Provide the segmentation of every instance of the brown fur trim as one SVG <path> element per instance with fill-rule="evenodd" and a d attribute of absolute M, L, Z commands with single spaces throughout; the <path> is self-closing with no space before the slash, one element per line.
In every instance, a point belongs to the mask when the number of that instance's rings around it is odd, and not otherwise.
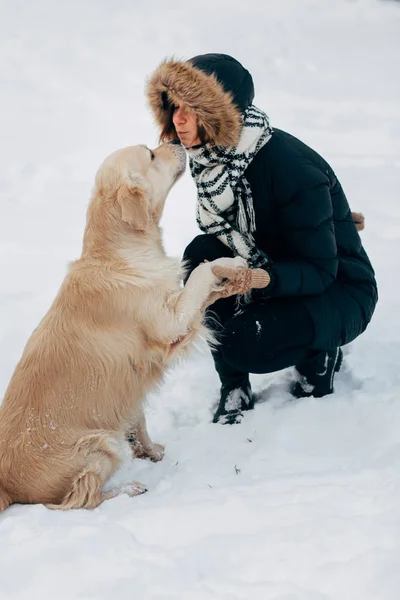
<path fill-rule="evenodd" d="M 207 138 L 216 145 L 228 147 L 234 146 L 238 143 L 242 126 L 240 109 L 234 104 L 231 93 L 226 92 L 213 74 L 207 74 L 196 68 L 187 62 L 166 58 L 150 77 L 147 82 L 146 91 L 149 104 L 155 118 L 162 131 L 161 136 L 164 142 L 178 137 L 173 124 L 171 107 L 173 103 L 182 104 L 196 112 L 199 127 L 203 128 Z"/>

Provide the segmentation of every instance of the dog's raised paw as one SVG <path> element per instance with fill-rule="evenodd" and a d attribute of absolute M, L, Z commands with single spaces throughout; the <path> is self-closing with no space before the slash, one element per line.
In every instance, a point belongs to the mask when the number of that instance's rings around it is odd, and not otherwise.
<path fill-rule="evenodd" d="M 247 267 L 248 265 L 246 259 L 240 256 L 236 256 L 233 260 L 234 265 L 232 266 L 239 267 Z"/>
<path fill-rule="evenodd" d="M 224 257 L 216 259 L 211 262 L 212 266 L 225 267 L 237 268 L 240 267 L 247 267 L 247 262 L 244 258 L 240 256 L 237 256 L 233 258 L 229 257 Z"/>

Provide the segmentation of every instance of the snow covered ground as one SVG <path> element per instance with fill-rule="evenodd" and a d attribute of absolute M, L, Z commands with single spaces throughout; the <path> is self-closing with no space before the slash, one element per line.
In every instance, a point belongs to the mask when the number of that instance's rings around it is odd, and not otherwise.
<path fill-rule="evenodd" d="M 0 600 L 124 600 L 139 599 L 204 600 L 398 600 L 400 593 L 400 288 L 399 284 L 400 226 L 399 189 L 400 159 L 400 2 L 371 0 L 249 0 L 240 4 L 227 0 L 184 1 L 72 0 L 62 3 L 49 0 L 0 0 L 0 398 L 4 391 L 27 338 L 51 302 L 63 278 L 67 262 L 79 256 L 86 207 L 96 169 L 106 155 L 120 146 L 141 142 L 155 147 L 157 135 L 144 101 L 144 79 L 167 54 L 186 58 L 206 51 L 234 54 L 252 71 L 256 85 L 256 103 L 268 112 L 272 123 L 295 134 L 321 152 L 334 166 L 354 209 L 366 214 L 365 245 L 376 269 L 380 293 L 379 307 L 367 332 L 347 349 L 346 365 L 337 378 L 336 394 L 332 398 L 289 403 L 286 387 L 290 372 L 252 378 L 261 400 L 239 427 L 210 425 L 213 404 L 217 401 L 218 383 L 208 352 L 194 353 L 190 361 L 171 371 L 163 388 L 149 399 L 148 417 L 151 436 L 168 447 L 163 463 L 127 462 L 115 478 L 119 482 L 135 479 L 147 484 L 150 492 L 135 499 L 122 496 L 90 512 L 55 513 L 40 506 L 13 506 L 0 516 Z M 194 217 L 195 189 L 187 174 L 170 195 L 163 221 L 167 250 L 178 257 L 197 231 Z"/>

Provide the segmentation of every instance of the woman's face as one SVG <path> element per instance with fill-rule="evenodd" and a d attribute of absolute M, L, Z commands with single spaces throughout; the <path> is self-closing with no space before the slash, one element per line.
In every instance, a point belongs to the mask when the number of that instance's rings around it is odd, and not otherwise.
<path fill-rule="evenodd" d="M 172 118 L 174 126 L 181 143 L 184 147 L 189 148 L 201 144 L 201 140 L 199 138 L 197 119 L 195 112 L 191 110 L 189 110 L 182 106 L 174 105 L 173 108 L 173 114 Z"/>

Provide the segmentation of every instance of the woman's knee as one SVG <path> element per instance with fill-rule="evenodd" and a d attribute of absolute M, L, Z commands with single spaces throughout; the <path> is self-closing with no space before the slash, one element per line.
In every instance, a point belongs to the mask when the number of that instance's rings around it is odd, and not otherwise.
<path fill-rule="evenodd" d="M 286 303 L 282 300 L 270 300 L 266 303 L 255 303 L 243 308 L 231 318 L 225 322 L 221 338 L 221 345 L 220 350 L 224 360 L 232 367 L 246 372 L 259 373 L 273 372 L 293 365 L 299 356 L 310 346 L 313 338 L 313 324 L 305 308 L 297 303 Z"/>
<path fill-rule="evenodd" d="M 211 261 L 223 257 L 228 257 L 233 256 L 232 251 L 215 236 L 210 234 L 203 234 L 195 237 L 186 248 L 184 252 L 183 258 L 189 265 L 190 270 L 192 270 L 197 266 L 206 260 Z"/>
<path fill-rule="evenodd" d="M 251 372 L 254 361 L 254 340 L 256 337 L 256 332 L 251 331 L 258 326 L 255 322 L 247 323 L 247 327 L 242 327 L 242 324 L 237 322 L 238 320 L 233 317 L 226 322 L 220 337 L 220 345 L 219 350 L 224 361 L 232 368 L 246 372 Z"/>

